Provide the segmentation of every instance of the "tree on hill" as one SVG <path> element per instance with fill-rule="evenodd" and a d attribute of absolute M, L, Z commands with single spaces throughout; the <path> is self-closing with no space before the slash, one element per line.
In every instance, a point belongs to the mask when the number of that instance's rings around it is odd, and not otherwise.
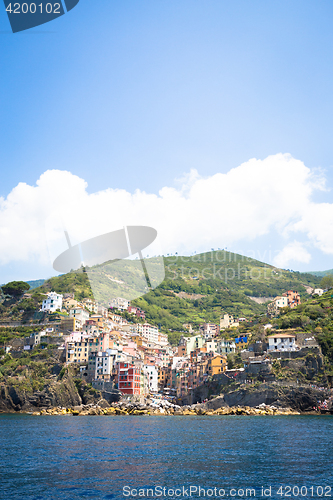
<path fill-rule="evenodd" d="M 18 297 L 30 289 L 30 285 L 28 283 L 21 281 L 14 281 L 6 284 L 1 287 L 4 294 L 7 294 L 16 297 Z"/>
<path fill-rule="evenodd" d="M 329 289 L 333 288 L 333 275 L 327 275 L 323 277 L 320 284 L 323 289 Z"/>

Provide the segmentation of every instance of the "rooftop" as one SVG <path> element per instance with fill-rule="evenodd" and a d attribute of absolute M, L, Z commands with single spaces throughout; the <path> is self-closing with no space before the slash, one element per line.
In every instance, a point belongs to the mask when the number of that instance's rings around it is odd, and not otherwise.
<path fill-rule="evenodd" d="M 291 337 L 295 338 L 295 335 L 289 334 L 271 334 L 273 335 L 269 335 L 268 338 L 291 338 Z"/>

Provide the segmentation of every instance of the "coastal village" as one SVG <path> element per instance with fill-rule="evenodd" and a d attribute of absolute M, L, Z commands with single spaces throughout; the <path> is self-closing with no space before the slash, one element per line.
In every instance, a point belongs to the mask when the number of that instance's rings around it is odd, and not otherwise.
<path fill-rule="evenodd" d="M 167 334 L 161 332 L 158 326 L 146 322 L 145 311 L 132 305 L 129 300 L 119 297 L 110 301 L 107 308 L 87 297 L 81 301 L 74 299 L 74 294 L 61 294 L 51 291 L 43 301 L 40 312 L 47 316 L 57 312 L 60 318 L 58 322 L 23 339 L 16 339 L 6 347 L 6 352 L 29 351 L 51 344 L 56 346 L 64 366 L 76 366 L 83 381 L 105 394 L 116 389 L 124 396 L 141 398 L 156 397 L 183 404 L 200 403 L 205 397 L 195 390 L 217 377 L 228 383 L 236 380 L 247 384 L 253 376 L 267 382 L 275 378 L 271 368 L 276 361 L 285 358 L 305 356 L 309 351 L 319 353 L 320 348 L 314 336 L 299 332 L 274 330 L 269 322 L 283 308 L 293 309 L 301 303 L 300 295 L 295 291 L 289 290 L 274 299 L 267 306 L 267 322 L 263 327 L 267 333 L 266 342 L 251 339 L 251 335 L 229 335 L 233 331 L 237 332 L 240 325 L 248 322 L 245 317 L 236 318 L 225 312 L 221 312 L 220 324 L 202 323 L 195 332 L 190 324 L 184 324 L 184 331 L 177 345 L 170 345 Z M 324 289 L 314 289 L 313 295 L 322 296 Z M 231 361 L 236 355 L 239 361 L 236 369 Z"/>

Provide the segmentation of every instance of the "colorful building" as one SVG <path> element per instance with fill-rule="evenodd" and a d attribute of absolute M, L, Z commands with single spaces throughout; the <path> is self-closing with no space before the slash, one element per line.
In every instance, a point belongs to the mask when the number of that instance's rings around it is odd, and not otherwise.
<path fill-rule="evenodd" d="M 297 306 L 301 304 L 301 301 L 299 293 L 296 291 L 295 291 L 290 290 L 283 294 L 283 296 L 287 297 L 288 303 L 288 307 L 291 308 L 297 307 Z"/>
<path fill-rule="evenodd" d="M 227 368 L 227 360 L 226 356 L 217 355 L 209 359 L 208 358 L 207 371 L 210 377 L 224 372 Z"/>
<path fill-rule="evenodd" d="M 118 368 L 118 388 L 122 393 L 132 395 L 139 395 L 142 393 L 141 390 L 142 381 L 141 380 L 141 366 L 129 363 L 121 362 Z"/>

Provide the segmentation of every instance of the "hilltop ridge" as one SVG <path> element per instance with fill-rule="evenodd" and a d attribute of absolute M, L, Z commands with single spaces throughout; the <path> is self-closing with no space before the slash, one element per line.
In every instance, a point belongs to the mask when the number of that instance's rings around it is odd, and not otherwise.
<path fill-rule="evenodd" d="M 134 305 L 141 307 L 146 313 L 147 320 L 161 326 L 162 330 L 184 330 L 183 325 L 189 323 L 196 327 L 203 322 L 218 322 L 222 312 L 226 312 L 235 316 L 249 318 L 266 313 L 265 297 L 268 302 L 270 297 L 280 295 L 290 289 L 297 290 L 303 299 L 310 297 L 305 287 L 319 287 L 320 278 L 307 273 L 303 273 L 286 271 L 245 256 L 225 251 L 212 251 L 192 256 L 170 256 L 164 257 L 165 272 L 165 279 L 157 288 L 132 301 Z M 45 293 L 53 290 L 59 293 L 74 293 L 76 299 L 93 298 L 93 294 L 87 274 L 81 270 L 46 280 L 35 292 Z M 262 303 L 257 303 L 253 298 L 262 298 Z"/>

